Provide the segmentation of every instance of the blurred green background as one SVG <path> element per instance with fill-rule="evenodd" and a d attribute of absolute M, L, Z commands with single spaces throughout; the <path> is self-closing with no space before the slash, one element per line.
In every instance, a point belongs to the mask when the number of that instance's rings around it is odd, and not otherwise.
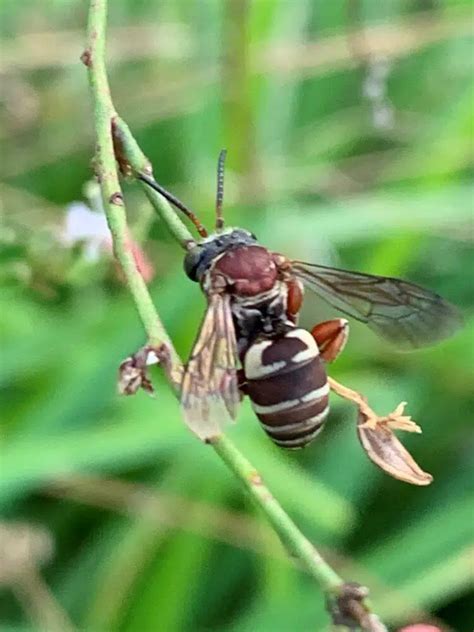
<path fill-rule="evenodd" d="M 463 309 L 467 325 L 459 335 L 437 347 L 412 354 L 399 354 L 355 322 L 344 354 L 332 368 L 332 376 L 364 392 L 377 410 L 386 414 L 402 399 L 425 433 L 402 438 L 414 457 L 436 479 L 429 488 L 415 488 L 389 478 L 368 461 L 355 438 L 355 409 L 333 397 L 332 416 L 322 437 L 302 453 L 284 453 L 268 441 L 246 403 L 229 435 L 254 463 L 286 509 L 343 576 L 370 586 L 376 611 L 395 629 L 410 622 L 433 621 L 446 630 L 471 631 L 474 621 L 470 583 L 473 561 L 472 374 L 473 348 L 472 165 L 473 75 L 472 6 L 469 0 L 326 1 L 322 0 L 115 0 L 110 3 L 108 57 L 114 102 L 154 165 L 156 178 L 212 223 L 216 158 L 221 147 L 228 148 L 225 211 L 228 222 L 253 230 L 268 247 L 302 259 L 410 279 L 434 289 Z M 1 80 L 2 193 L 1 282 L 3 433 L 0 499 L 2 515 L 1 630 L 24 630 L 298 632 L 329 629 L 320 589 L 286 557 L 274 535 L 213 452 L 196 441 L 182 425 L 177 404 L 158 370 L 153 374 L 158 397 L 118 398 L 115 385 L 118 363 L 145 342 L 143 330 L 102 236 L 100 215 L 68 208 L 73 200 L 97 206 L 89 181 L 94 144 L 90 97 L 85 69 L 80 63 L 88 3 L 73 0 L 1 1 Z M 182 254 L 148 206 L 138 186 L 124 183 L 130 226 L 148 259 L 151 292 L 178 350 L 185 356 L 196 333 L 204 306 L 199 289 L 183 276 Z M 335 313 L 308 296 L 302 322 L 307 326 Z M 84 232 L 70 227 L 75 216 Z"/>

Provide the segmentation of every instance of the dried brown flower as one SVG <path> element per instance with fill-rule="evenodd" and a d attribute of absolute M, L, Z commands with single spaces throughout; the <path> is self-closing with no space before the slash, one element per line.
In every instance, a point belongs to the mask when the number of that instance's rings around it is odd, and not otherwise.
<path fill-rule="evenodd" d="M 358 437 L 368 457 L 380 468 L 395 478 L 416 485 L 422 486 L 430 484 L 433 479 L 431 475 L 421 469 L 410 454 L 394 434 L 393 430 L 403 430 L 409 432 L 421 433 L 420 427 L 411 420 L 410 416 L 403 415 L 406 402 L 401 402 L 393 412 L 386 416 L 377 416 L 366 404 L 359 406 L 359 412 L 357 426 Z"/>

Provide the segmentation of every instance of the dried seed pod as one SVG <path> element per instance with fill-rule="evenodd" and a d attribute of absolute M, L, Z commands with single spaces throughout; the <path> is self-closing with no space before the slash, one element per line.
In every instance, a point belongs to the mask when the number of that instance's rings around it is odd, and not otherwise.
<path fill-rule="evenodd" d="M 119 376 L 117 386 L 120 395 L 133 395 L 141 388 L 151 395 L 154 395 L 154 388 L 148 375 L 147 366 L 158 363 L 158 359 L 154 351 L 148 347 L 144 347 L 136 353 L 126 358 L 119 366 Z"/>

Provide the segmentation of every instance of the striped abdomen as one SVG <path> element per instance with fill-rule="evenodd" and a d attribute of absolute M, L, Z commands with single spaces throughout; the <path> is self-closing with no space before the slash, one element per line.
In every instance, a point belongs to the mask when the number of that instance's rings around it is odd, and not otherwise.
<path fill-rule="evenodd" d="M 321 430 L 329 411 L 328 401 L 329 387 L 323 362 L 320 357 L 318 346 L 309 332 L 301 328 L 289 327 L 285 333 L 270 339 L 262 339 L 251 345 L 244 358 L 244 369 L 248 393 L 254 410 L 264 429 L 276 444 L 289 448 L 301 448 L 311 441 Z"/>

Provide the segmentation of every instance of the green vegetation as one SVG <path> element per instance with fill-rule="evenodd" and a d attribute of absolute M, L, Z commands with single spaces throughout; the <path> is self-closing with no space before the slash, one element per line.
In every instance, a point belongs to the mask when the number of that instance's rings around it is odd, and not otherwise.
<path fill-rule="evenodd" d="M 354 409 L 335 397 L 331 419 L 320 439 L 302 453 L 284 453 L 269 443 L 245 402 L 238 424 L 228 434 L 255 465 L 284 507 L 343 576 L 370 586 L 375 611 L 393 628 L 414 621 L 437 621 L 443 628 L 463 631 L 472 629 L 469 595 L 473 552 L 472 385 L 473 329 L 468 313 L 474 301 L 472 277 L 472 129 L 473 45 L 469 35 L 471 11 L 469 2 L 328 2 L 309 0 L 110 2 L 109 65 L 114 102 L 153 164 L 156 177 L 212 225 L 216 160 L 220 147 L 228 148 L 225 212 L 228 223 L 248 227 L 269 247 L 302 259 L 410 279 L 438 291 L 466 312 L 466 327 L 457 337 L 417 354 L 399 354 L 355 322 L 346 351 L 332 368 L 333 377 L 367 394 L 375 409 L 388 412 L 406 398 L 409 413 L 423 427 L 424 435 L 402 437 L 416 459 L 436 479 L 429 488 L 415 488 L 388 478 L 367 460 L 356 439 Z M 66 205 L 95 194 L 83 187 L 92 176 L 93 128 L 86 73 L 78 59 L 83 47 L 86 15 L 84 2 L 57 0 L 38 4 L 4 1 L 0 6 L 3 85 L 1 116 L 3 141 L 1 279 L 3 430 L 0 501 L 5 524 L 23 523 L 33 556 L 45 565 L 1 590 L 2 630 L 37 630 L 47 617 L 59 626 L 64 610 L 77 628 L 88 631 L 209 630 L 248 631 L 327 630 L 323 598 L 311 579 L 287 560 L 277 539 L 213 452 L 195 440 L 183 426 L 176 401 L 158 369 L 153 375 L 158 397 L 117 398 L 115 382 L 118 363 L 144 343 L 143 330 L 107 247 L 65 243 Z M 188 352 L 204 308 L 200 292 L 182 274 L 182 254 L 135 183 L 124 184 L 132 231 L 155 269 L 150 291 L 168 331 L 182 356 Z M 308 296 L 302 320 L 307 327 L 334 313 Z M 24 531 L 14 527 L 7 551 L 16 551 Z"/>

